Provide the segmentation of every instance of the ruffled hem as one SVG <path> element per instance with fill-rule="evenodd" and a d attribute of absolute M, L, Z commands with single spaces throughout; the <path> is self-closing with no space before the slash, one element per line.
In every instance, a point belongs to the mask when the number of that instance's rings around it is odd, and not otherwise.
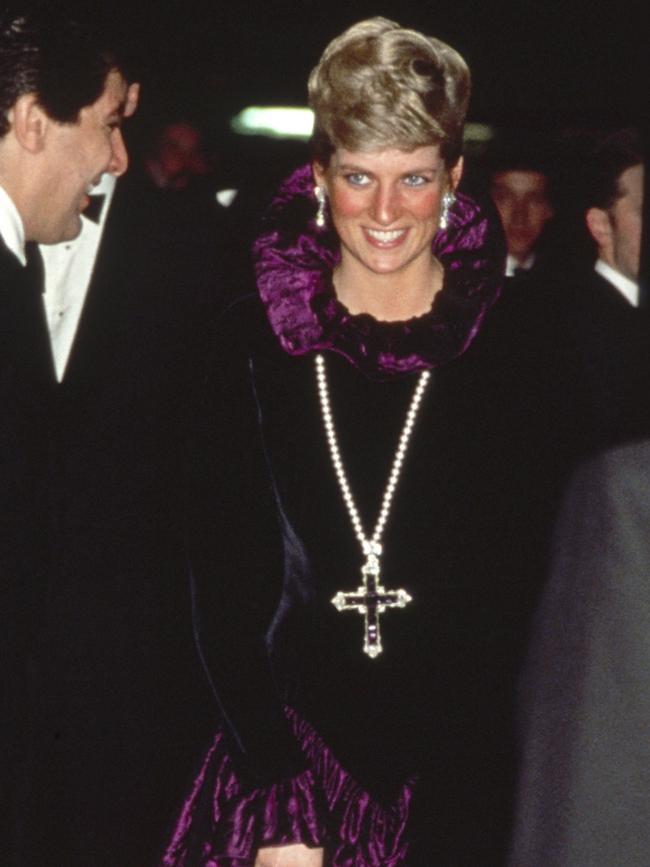
<path fill-rule="evenodd" d="M 400 867 L 406 863 L 407 845 L 405 834 L 412 794 L 412 784 L 404 785 L 394 806 L 386 808 L 377 804 L 341 766 L 315 731 L 291 709 L 286 710 L 295 736 L 309 763 L 309 769 L 292 779 L 243 795 L 221 733 L 216 735 L 185 803 L 160 867 L 251 867 L 259 847 L 297 843 L 326 847 L 330 867 Z"/>

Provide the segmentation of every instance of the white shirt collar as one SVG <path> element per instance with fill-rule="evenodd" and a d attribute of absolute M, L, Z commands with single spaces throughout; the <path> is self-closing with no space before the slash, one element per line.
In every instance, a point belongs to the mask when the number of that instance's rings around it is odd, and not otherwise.
<path fill-rule="evenodd" d="M 24 228 L 22 219 L 13 201 L 1 185 L 0 187 L 0 234 L 7 248 L 13 253 L 23 266 L 26 265 Z"/>
<path fill-rule="evenodd" d="M 535 255 L 533 251 L 523 262 L 519 262 L 514 256 L 507 254 L 505 277 L 513 277 L 517 269 L 523 270 L 527 271 L 531 269 L 535 261 Z"/>
<path fill-rule="evenodd" d="M 601 259 L 598 259 L 595 265 L 596 272 L 613 285 L 626 299 L 633 306 L 637 307 L 639 303 L 639 287 L 637 283 L 625 276 Z"/>

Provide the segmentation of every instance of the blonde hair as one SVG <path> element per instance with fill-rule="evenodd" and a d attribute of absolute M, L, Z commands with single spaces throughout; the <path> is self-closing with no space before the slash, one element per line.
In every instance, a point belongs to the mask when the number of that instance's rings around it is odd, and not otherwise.
<path fill-rule="evenodd" d="M 338 146 L 350 150 L 372 150 L 389 147 L 411 150 L 424 145 L 439 144 L 445 164 L 450 168 L 461 154 L 463 126 L 470 92 L 470 74 L 467 65 L 459 53 L 443 42 L 380 17 L 374 17 L 353 25 L 329 44 L 308 79 L 309 103 L 316 116 L 312 143 L 315 159 L 326 167 L 333 152 Z"/>

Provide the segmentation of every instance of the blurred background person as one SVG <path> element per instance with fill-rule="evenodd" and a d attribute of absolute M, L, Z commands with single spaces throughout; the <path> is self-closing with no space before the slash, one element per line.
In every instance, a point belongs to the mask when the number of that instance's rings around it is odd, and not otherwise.
<path fill-rule="evenodd" d="M 629 128 L 598 136 L 586 147 L 574 180 L 574 223 L 565 223 L 566 243 L 562 258 L 556 253 L 555 277 L 542 292 L 543 303 L 549 309 L 542 331 L 555 334 L 555 374 L 566 390 L 566 416 L 574 418 L 582 449 L 593 449 L 619 441 L 624 438 L 650 432 L 650 417 L 644 397 L 650 371 L 647 359 L 647 316 L 642 308 L 639 282 L 644 178 L 644 156 L 638 131 Z"/>
<path fill-rule="evenodd" d="M 647 736 L 650 688 L 648 674 L 650 622 L 648 592 L 650 565 L 648 494 L 650 483 L 650 418 L 647 310 L 638 309 L 644 188 L 644 149 L 636 132 L 626 129 L 605 137 L 591 153 L 586 172 L 585 220 L 597 257 L 576 287 L 587 332 L 574 335 L 579 378 L 577 413 L 584 414 L 584 395 L 598 408 L 590 420 L 601 428 L 593 447 L 597 454 L 578 467 L 567 489 L 556 525 L 547 586 L 536 618 L 530 655 L 521 683 L 521 732 L 522 754 L 516 822 L 510 864 L 537 867 L 607 867 L 617 863 L 637 867 L 647 864 L 650 841 L 650 755 Z M 614 422 L 603 429 L 601 420 L 606 412 Z"/>
<path fill-rule="evenodd" d="M 555 210 L 551 200 L 550 182 L 539 155 L 509 153 L 505 151 L 492 168 L 490 176 L 490 193 L 499 213 L 505 233 L 508 253 L 506 265 L 506 277 L 511 278 L 527 276 L 535 265 L 539 266 L 540 242 L 547 223 L 554 216 Z M 543 150 L 543 142 L 537 141 L 538 152 Z"/>

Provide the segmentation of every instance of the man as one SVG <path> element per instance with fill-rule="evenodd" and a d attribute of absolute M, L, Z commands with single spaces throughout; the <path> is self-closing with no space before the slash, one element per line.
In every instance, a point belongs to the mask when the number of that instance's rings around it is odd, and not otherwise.
<path fill-rule="evenodd" d="M 556 528 L 549 581 L 538 616 L 531 655 L 522 690 L 522 762 L 518 811 L 511 863 L 531 867 L 609 867 L 614 864 L 635 867 L 647 866 L 650 847 L 650 751 L 648 747 L 650 628 L 650 564 L 648 492 L 650 488 L 650 402 L 648 398 L 648 319 L 637 309 L 642 227 L 643 164 L 640 143 L 635 133 L 628 130 L 609 136 L 592 154 L 588 171 L 590 201 L 585 220 L 597 246 L 597 260 L 591 279 L 592 307 L 586 295 L 583 310 L 590 312 L 591 341 L 584 344 L 583 365 L 590 358 L 597 361 L 592 389 L 615 404 L 616 415 L 609 412 L 610 425 L 601 427 L 608 414 L 602 409 L 593 416 L 601 425 L 600 445 L 614 445 L 580 466 L 567 490 Z"/>
<path fill-rule="evenodd" d="M 507 248 L 506 277 L 512 278 L 532 269 L 538 257 L 538 242 L 547 223 L 554 215 L 554 209 L 550 199 L 548 177 L 535 162 L 512 160 L 504 163 L 491 174 L 490 192 L 498 211 L 505 231 Z"/>
<path fill-rule="evenodd" d="M 135 107 L 137 89 L 129 85 L 115 56 L 99 48 L 93 37 L 58 9 L 49 15 L 0 15 L 0 226 L 4 247 L 0 255 L 0 568 L 3 602 L 0 612 L 1 730 L 0 804 L 5 864 L 17 867 L 46 863 L 76 867 L 140 867 L 154 863 L 212 721 L 192 641 L 190 601 L 181 542 L 180 475 L 187 388 L 207 313 L 198 293 L 181 281 L 181 256 L 166 218 L 147 205 L 110 209 L 87 284 L 60 313 L 67 323 L 64 337 L 56 328 L 56 304 L 44 303 L 42 271 L 27 242 L 75 244 L 91 194 L 104 174 L 122 175 L 128 164 L 119 124 Z"/>
<path fill-rule="evenodd" d="M 592 154 L 587 178 L 585 219 L 590 234 L 597 248 L 596 272 L 631 305 L 635 307 L 639 305 L 639 273 L 641 242 L 644 168 L 640 143 L 635 131 L 625 130 L 608 138 L 598 146 Z"/>
<path fill-rule="evenodd" d="M 641 243 L 644 164 L 640 139 L 634 130 L 626 129 L 611 134 L 598 143 L 585 160 L 582 188 L 583 219 L 593 246 L 592 263 L 567 262 L 563 277 L 558 281 L 553 315 L 560 347 L 560 371 L 570 372 L 574 390 L 570 398 L 574 414 L 581 416 L 586 432 L 590 431 L 593 447 L 606 445 L 628 435 L 645 432 L 649 421 L 646 403 L 638 398 L 645 392 L 648 369 L 645 350 L 647 336 L 645 318 L 639 309 L 639 268 Z"/>

